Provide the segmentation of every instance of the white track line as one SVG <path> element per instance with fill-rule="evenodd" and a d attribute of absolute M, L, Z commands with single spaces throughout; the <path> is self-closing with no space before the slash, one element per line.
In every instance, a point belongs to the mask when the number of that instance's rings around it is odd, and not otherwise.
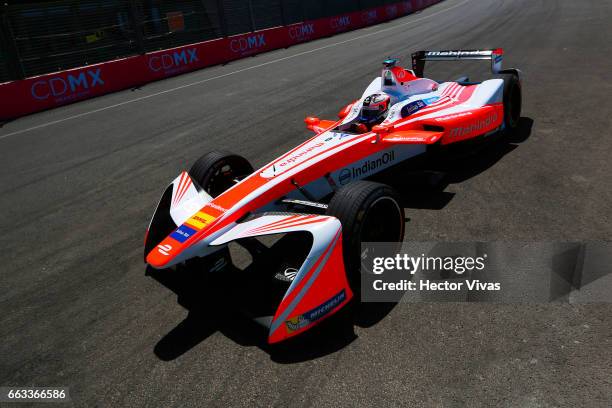
<path fill-rule="evenodd" d="M 136 98 L 119 103 L 60 119 L 17 131 L 5 134 L 0 136 L 0 140 L 13 136 L 53 125 L 115 108 L 128 104 L 144 100 L 189 87 L 229 76 L 283 61 L 312 53 L 344 44 L 355 41 L 389 31 L 428 19 L 459 7 L 471 0 L 464 0 L 455 5 L 426 16 L 390 27 L 331 44 L 285 57 L 280 58 L 220 75 L 208 78 L 141 97 Z"/>

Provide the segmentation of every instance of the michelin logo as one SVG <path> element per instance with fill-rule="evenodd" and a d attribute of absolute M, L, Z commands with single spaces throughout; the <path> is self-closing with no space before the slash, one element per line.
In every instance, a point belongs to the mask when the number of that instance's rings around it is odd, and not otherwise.
<path fill-rule="evenodd" d="M 301 315 L 299 315 L 290 319 L 285 322 L 286 324 L 288 333 L 291 333 L 306 327 L 311 324 L 327 315 L 343 302 L 346 300 L 346 293 L 343 288 L 339 293 L 321 305 Z"/>

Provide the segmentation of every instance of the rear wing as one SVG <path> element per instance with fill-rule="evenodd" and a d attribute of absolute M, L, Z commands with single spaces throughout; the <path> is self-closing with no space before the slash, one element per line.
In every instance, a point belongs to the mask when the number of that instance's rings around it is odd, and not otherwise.
<path fill-rule="evenodd" d="M 503 49 L 499 48 L 492 50 L 457 50 L 435 51 L 419 51 L 412 54 L 412 62 L 413 70 L 418 77 L 423 77 L 425 65 L 425 61 L 446 61 L 469 60 L 486 60 L 491 61 L 491 69 L 494 74 L 502 73 Z"/>

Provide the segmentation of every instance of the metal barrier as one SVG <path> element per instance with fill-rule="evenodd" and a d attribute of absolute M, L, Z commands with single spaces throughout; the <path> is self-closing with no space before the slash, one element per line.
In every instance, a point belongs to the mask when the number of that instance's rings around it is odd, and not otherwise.
<path fill-rule="evenodd" d="M 171 48 L 178 46 L 222 37 L 221 20 L 218 1 L 214 0 L 177 0 L 171 1 L 163 0 L 137 0 L 136 3 L 134 19 L 140 28 L 141 39 L 136 39 L 143 42 L 141 48 L 147 52 L 155 50 Z"/>
<path fill-rule="evenodd" d="M 2 6 L 0 25 L 0 82 L 33 76 L 111 60 L 213 39 L 342 14 L 393 3 L 398 0 L 84 0 L 59 0 L 42 2 L 38 1 L 9 1 Z"/>
<path fill-rule="evenodd" d="M 76 1 L 72 0 L 46 3 L 37 3 L 31 4 L 21 2 L 6 6 L 4 22 L 9 25 L 5 31 L 9 33 L 16 49 L 16 55 L 9 55 L 17 61 L 17 76 L 27 77 L 110 60 L 138 53 L 135 31 L 135 25 L 130 12 L 130 2 L 126 0 L 102 1 Z"/>
<path fill-rule="evenodd" d="M 4 36 L 0 30 L 0 83 L 5 82 L 11 79 L 11 76 L 9 75 L 8 56 L 8 50 Z"/>

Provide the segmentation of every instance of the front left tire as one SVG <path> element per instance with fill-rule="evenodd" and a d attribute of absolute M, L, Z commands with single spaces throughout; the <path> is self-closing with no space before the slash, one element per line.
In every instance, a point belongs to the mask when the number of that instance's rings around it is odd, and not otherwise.
<path fill-rule="evenodd" d="M 216 197 L 231 187 L 238 181 L 253 173 L 254 169 L 247 159 L 239 155 L 221 151 L 213 151 L 204 155 L 194 162 L 189 171 L 190 177 L 213 198 Z"/>

